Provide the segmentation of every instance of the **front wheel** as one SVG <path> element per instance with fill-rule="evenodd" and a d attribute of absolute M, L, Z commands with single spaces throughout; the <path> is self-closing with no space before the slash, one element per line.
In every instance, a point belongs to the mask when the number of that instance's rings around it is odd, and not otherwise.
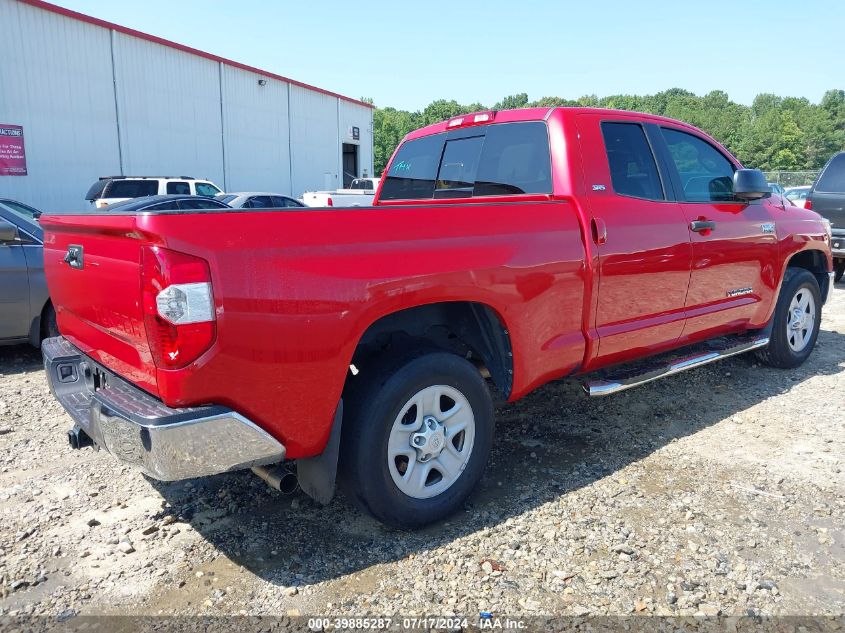
<path fill-rule="evenodd" d="M 834 282 L 836 283 L 840 282 L 845 274 L 845 260 L 838 260 L 835 262 L 834 273 Z"/>
<path fill-rule="evenodd" d="M 493 408 L 489 390 L 476 368 L 464 359 L 449 353 L 432 352 L 390 365 L 368 377 L 359 376 L 351 389 L 348 412 L 343 424 L 342 485 L 353 501 L 387 525 L 407 529 L 420 527 L 448 516 L 462 505 L 481 477 L 491 449 L 493 433 Z"/>
<path fill-rule="evenodd" d="M 762 361 L 772 366 L 782 368 L 793 368 L 799 366 L 810 356 L 819 332 L 822 302 L 818 282 L 813 274 L 805 269 L 789 268 L 785 275 L 774 313 L 769 345 L 758 354 Z"/>

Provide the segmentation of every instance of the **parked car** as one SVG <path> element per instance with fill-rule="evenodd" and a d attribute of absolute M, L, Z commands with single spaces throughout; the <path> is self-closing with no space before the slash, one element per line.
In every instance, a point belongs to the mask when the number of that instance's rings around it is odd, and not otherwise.
<path fill-rule="evenodd" d="M 610 394 L 753 349 L 764 363 L 781 368 L 797 368 L 812 354 L 829 288 L 832 263 L 826 223 L 815 212 L 775 203 L 763 173 L 745 168 L 712 138 L 690 125 L 655 115 L 584 108 L 536 108 L 464 115 L 409 133 L 391 159 L 372 207 L 283 213 L 96 213 L 41 218 L 47 234 L 46 266 L 63 336 L 44 342 L 45 367 L 54 394 L 74 418 L 71 446 L 97 445 L 159 479 L 174 480 L 250 468 L 281 488 L 281 461 L 294 459 L 301 489 L 323 503 L 332 497 L 336 475 L 352 501 L 389 525 L 414 529 L 460 509 L 481 476 L 495 440 L 492 397 L 485 376 L 511 403 L 552 379 L 581 375 L 590 397 Z M 94 380 L 75 380 L 83 371 L 93 372 Z"/>
<path fill-rule="evenodd" d="M 221 189 L 209 180 L 199 180 L 189 176 L 174 177 L 118 176 L 102 177 L 90 187 L 86 195 L 86 199 L 94 208 L 100 208 L 129 199 L 158 195 L 194 195 L 208 197 L 213 197 L 222 193 Z"/>
<path fill-rule="evenodd" d="M 40 212 L 32 207 L 13 200 L 3 199 L 0 203 L 0 299 L 0 345 L 27 342 L 38 347 L 43 338 L 58 335 L 55 312 L 49 298 L 43 267 L 43 232 L 36 219 Z"/>
<path fill-rule="evenodd" d="M 215 197 L 215 199 L 228 205 L 233 208 L 301 208 L 306 206 L 303 203 L 290 197 L 279 194 L 262 192 L 235 192 L 233 193 L 221 194 Z"/>
<path fill-rule="evenodd" d="M 304 192 L 303 201 L 307 207 L 325 207 L 334 206 L 339 207 L 362 206 L 369 206 L 373 204 L 374 196 L 380 182 L 380 178 L 355 178 L 348 188 L 330 191 Z"/>
<path fill-rule="evenodd" d="M 840 282 L 845 274 L 845 152 L 840 152 L 832 157 L 824 167 L 816 179 L 809 192 L 805 204 L 805 208 L 814 210 L 829 221 L 831 226 L 831 246 L 834 258 L 835 272 L 835 281 Z"/>
<path fill-rule="evenodd" d="M 221 209 L 230 209 L 229 205 L 213 198 L 198 196 L 158 195 L 131 199 L 109 205 L 101 209 L 104 212 L 118 212 L 122 213 L 148 211 L 198 210 Z"/>
<path fill-rule="evenodd" d="M 782 196 L 785 194 L 785 189 L 782 185 L 778 183 L 773 183 L 768 183 L 770 189 L 772 193 Z"/>
<path fill-rule="evenodd" d="M 804 208 L 808 194 L 811 188 L 810 186 L 797 186 L 795 187 L 789 187 L 785 189 L 785 197 L 796 206 Z"/>

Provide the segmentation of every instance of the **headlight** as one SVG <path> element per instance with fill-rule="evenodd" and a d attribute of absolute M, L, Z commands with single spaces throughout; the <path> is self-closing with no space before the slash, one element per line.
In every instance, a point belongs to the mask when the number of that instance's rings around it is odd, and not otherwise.
<path fill-rule="evenodd" d="M 824 226 L 828 241 L 832 240 L 832 223 L 828 220 L 822 217 L 822 221 Z"/>

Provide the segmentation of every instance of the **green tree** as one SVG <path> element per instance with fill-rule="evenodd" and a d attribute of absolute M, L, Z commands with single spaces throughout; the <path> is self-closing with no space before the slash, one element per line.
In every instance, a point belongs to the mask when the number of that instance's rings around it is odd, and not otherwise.
<path fill-rule="evenodd" d="M 845 90 L 838 89 L 827 91 L 818 105 L 803 98 L 783 97 L 768 93 L 758 94 L 750 107 L 733 102 L 724 91 L 714 90 L 701 97 L 681 88 L 672 88 L 652 95 L 612 95 L 600 98 L 593 94 L 574 99 L 548 95 L 531 103 L 526 92 L 507 96 L 493 106 L 497 110 L 524 107 L 554 107 L 569 106 L 596 107 L 647 112 L 666 116 L 690 123 L 702 129 L 724 145 L 745 164 L 766 170 L 817 170 L 836 152 L 845 149 Z M 374 145 L 376 173 L 381 173 L 396 147 L 407 133 L 422 126 L 442 121 L 461 114 L 488 109 L 485 105 L 478 103 L 463 105 L 454 100 L 438 99 L 417 113 L 389 108 L 376 108 L 374 115 Z"/>
<path fill-rule="evenodd" d="M 493 106 L 493 110 L 501 110 L 521 108 L 528 106 L 529 100 L 527 93 L 519 93 L 519 94 L 507 96 Z"/>

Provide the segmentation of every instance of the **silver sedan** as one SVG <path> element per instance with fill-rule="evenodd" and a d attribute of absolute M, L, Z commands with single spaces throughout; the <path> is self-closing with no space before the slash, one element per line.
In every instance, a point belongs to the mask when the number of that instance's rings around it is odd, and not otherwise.
<path fill-rule="evenodd" d="M 225 203 L 231 207 L 236 208 L 301 208 L 306 206 L 303 203 L 290 197 L 275 193 L 261 192 L 230 192 L 232 193 L 220 194 L 215 197 L 218 201 Z"/>
<path fill-rule="evenodd" d="M 0 345 L 27 342 L 38 345 L 43 337 L 58 335 L 55 313 L 49 298 L 43 268 L 43 232 L 38 223 L 39 211 L 16 201 L 0 199 L 0 299 Z"/>

